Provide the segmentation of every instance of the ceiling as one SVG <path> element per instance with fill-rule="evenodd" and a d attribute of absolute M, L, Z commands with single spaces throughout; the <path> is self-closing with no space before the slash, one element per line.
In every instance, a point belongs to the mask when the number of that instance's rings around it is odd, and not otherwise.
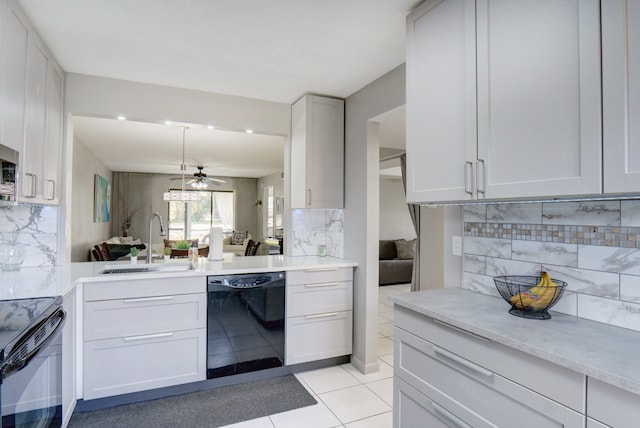
<path fill-rule="evenodd" d="M 18 0 L 65 71 L 266 100 L 291 104 L 306 92 L 346 98 L 405 61 L 405 16 L 422 0 L 190 0 L 178 2 L 166 2 L 155 0 Z M 181 160 L 181 131 L 177 127 L 92 118 L 76 118 L 74 133 L 113 171 L 161 172 L 178 173 Z M 282 137 L 206 129 L 193 125 L 187 132 L 186 158 L 189 166 L 204 165 L 206 173 L 219 176 L 257 177 L 282 170 L 284 142 Z"/>

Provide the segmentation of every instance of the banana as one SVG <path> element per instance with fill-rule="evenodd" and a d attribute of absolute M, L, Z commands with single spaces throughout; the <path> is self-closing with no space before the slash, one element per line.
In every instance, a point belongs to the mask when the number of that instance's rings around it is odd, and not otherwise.
<path fill-rule="evenodd" d="M 510 303 L 518 309 L 523 310 L 529 308 L 536 310 L 540 310 L 546 307 L 552 300 L 555 296 L 557 291 L 557 285 L 552 281 L 547 272 L 542 271 L 539 283 L 537 285 L 510 298 Z"/>

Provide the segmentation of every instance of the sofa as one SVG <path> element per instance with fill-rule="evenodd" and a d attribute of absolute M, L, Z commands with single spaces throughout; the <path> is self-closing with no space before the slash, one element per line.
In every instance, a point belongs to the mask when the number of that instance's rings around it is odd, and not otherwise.
<path fill-rule="evenodd" d="M 244 255 L 247 247 L 247 245 L 252 238 L 251 234 L 247 232 L 236 232 L 234 231 L 232 235 L 227 237 L 223 239 L 223 253 L 235 253 L 240 255 Z"/>
<path fill-rule="evenodd" d="M 397 240 L 379 240 L 379 286 L 387 285 L 410 283 L 412 279 L 415 239 L 410 241 L 401 239 Z"/>

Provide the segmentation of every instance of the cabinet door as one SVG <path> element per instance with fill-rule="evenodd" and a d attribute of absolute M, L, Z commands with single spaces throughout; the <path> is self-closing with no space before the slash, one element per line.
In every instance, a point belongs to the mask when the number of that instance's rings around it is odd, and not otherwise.
<path fill-rule="evenodd" d="M 344 312 L 334 312 L 287 318 L 286 323 L 285 364 L 289 365 L 352 354 L 352 344 L 353 314 L 351 310 Z"/>
<path fill-rule="evenodd" d="M 582 194 L 596 194 L 601 192 L 601 95 L 599 2 L 595 0 L 543 0 L 532 2 L 528 0 L 477 0 L 478 149 L 477 198 L 535 197 Z"/>
<path fill-rule="evenodd" d="M 637 47 L 640 42 L 640 1 L 609 0 L 602 3 L 602 57 L 603 89 L 604 189 L 605 193 L 634 192 L 640 190 L 640 123 L 636 119 L 640 114 L 640 54 Z"/>
<path fill-rule="evenodd" d="M 22 202 L 36 202 L 41 191 L 42 174 L 44 155 L 46 112 L 46 93 L 48 58 L 45 50 L 33 32 L 30 32 L 29 39 L 27 61 L 25 138 L 21 158 L 21 167 L 22 185 L 19 189 L 19 197 Z"/>
<path fill-rule="evenodd" d="M 25 93 L 27 54 L 27 48 L 29 28 L 26 18 L 21 12 L 13 7 L 9 3 L 3 2 L 0 11 L 0 77 L 1 81 L 0 92 L 0 129 L 2 133 L 0 142 L 21 153 L 23 147 L 24 133 Z"/>
<path fill-rule="evenodd" d="M 291 168 L 292 175 L 291 184 L 291 200 L 292 208 L 344 208 L 344 100 L 338 99 L 307 95 L 295 103 L 292 108 Z"/>
<path fill-rule="evenodd" d="M 60 193 L 60 176 L 62 156 L 63 100 L 63 88 L 64 78 L 62 70 L 50 60 L 47 76 L 46 99 L 46 128 L 44 154 L 43 175 L 43 197 L 45 201 L 51 204 L 58 204 Z"/>
<path fill-rule="evenodd" d="M 621 389 L 593 378 L 588 378 L 587 401 L 587 415 L 609 426 L 620 428 L 628 428 L 637 427 L 640 416 L 640 395 L 635 394 Z"/>
<path fill-rule="evenodd" d="M 473 0 L 425 1 L 407 20 L 407 50 L 406 54 L 407 86 L 407 134 L 406 138 L 407 164 L 407 201 L 412 202 L 458 200 L 470 199 L 475 196 L 474 175 L 473 169 L 476 157 L 475 4 Z"/>
<path fill-rule="evenodd" d="M 394 428 L 413 427 L 447 428 L 453 425 L 462 428 L 470 426 L 456 416 L 410 386 L 399 378 L 395 376 L 394 381 L 394 400 L 393 425 Z M 438 417 L 438 411 L 440 411 L 440 415 Z"/>
<path fill-rule="evenodd" d="M 62 334 L 62 352 L 63 356 L 62 365 L 62 400 L 63 424 L 65 427 L 72 415 L 75 408 L 76 400 L 76 389 L 77 369 L 76 348 L 77 344 L 76 327 L 77 320 L 76 313 L 76 289 L 74 289 L 64 296 L 63 305 L 66 315 L 65 323 Z"/>

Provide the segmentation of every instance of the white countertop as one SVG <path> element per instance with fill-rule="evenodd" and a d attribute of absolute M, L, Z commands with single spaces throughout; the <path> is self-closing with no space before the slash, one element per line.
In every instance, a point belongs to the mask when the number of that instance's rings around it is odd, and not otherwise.
<path fill-rule="evenodd" d="M 441 289 L 411 293 L 390 298 L 395 304 L 432 318 L 477 334 L 491 340 L 538 357 L 634 393 L 640 394 L 640 332 L 583 319 L 551 311 L 552 318 L 548 320 L 536 320 L 520 318 L 508 313 L 509 306 L 503 299 L 461 289 Z"/>
<path fill-rule="evenodd" d="M 224 261 L 210 261 L 202 258 L 192 271 L 180 271 L 107 275 L 100 275 L 99 272 L 104 269 L 105 265 L 131 265 L 130 261 L 102 262 L 82 262 L 53 267 L 35 267 L 23 268 L 17 271 L 0 271 L 0 300 L 65 295 L 79 283 L 127 280 L 166 277 L 197 276 L 265 272 L 326 268 L 355 267 L 357 263 L 337 258 L 312 256 L 304 257 L 292 257 L 279 255 L 246 257 L 236 256 L 230 253 L 224 255 Z M 186 260 L 171 260 L 169 263 L 184 263 Z M 203 280 L 203 291 L 206 285 Z M 154 263 L 164 263 L 160 260 Z M 137 264 L 144 264 L 141 260 Z"/>

